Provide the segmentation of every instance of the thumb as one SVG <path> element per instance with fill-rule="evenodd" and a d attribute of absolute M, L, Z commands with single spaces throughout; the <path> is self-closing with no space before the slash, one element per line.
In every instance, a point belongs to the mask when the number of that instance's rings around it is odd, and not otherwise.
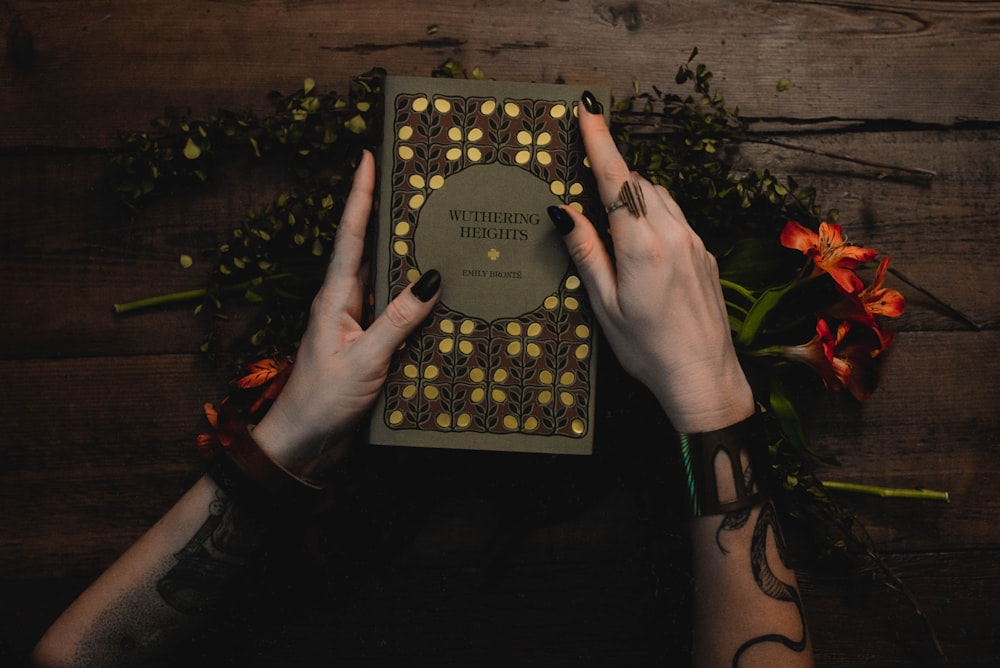
<path fill-rule="evenodd" d="M 580 274 L 592 303 L 598 310 L 609 310 L 617 301 L 617 279 L 615 267 L 607 250 L 596 229 L 586 216 L 571 207 L 559 207 L 553 206 L 548 208 L 548 213 L 558 231 L 562 234 L 571 258 Z"/>
<path fill-rule="evenodd" d="M 393 353 L 419 324 L 430 315 L 440 292 L 441 276 L 438 271 L 432 269 L 423 274 L 417 281 L 409 286 L 389 303 L 386 308 L 373 322 L 364 333 L 365 345 L 373 359 L 388 360 Z"/>

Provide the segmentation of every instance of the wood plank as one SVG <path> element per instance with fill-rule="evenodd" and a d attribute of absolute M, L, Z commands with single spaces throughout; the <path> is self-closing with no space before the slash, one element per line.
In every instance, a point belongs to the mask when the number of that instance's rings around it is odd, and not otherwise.
<path fill-rule="evenodd" d="M 916 284 L 985 329 L 1000 325 L 1000 306 L 994 288 L 1000 276 L 991 256 L 998 244 L 993 232 L 998 202 L 990 186 L 1000 178 L 1000 161 L 995 131 L 970 131 L 966 132 L 929 132 L 802 134 L 778 137 L 809 149 L 913 168 L 929 169 L 937 174 L 932 180 L 895 174 L 817 155 L 759 145 L 745 145 L 741 148 L 748 165 L 765 166 L 780 175 L 791 175 L 801 184 L 815 186 L 821 206 L 838 209 L 846 235 L 857 243 L 874 248 L 893 258 L 893 266 Z M 965 327 L 960 319 L 927 296 L 890 277 L 886 283 L 903 291 L 908 299 L 908 312 L 893 325 L 904 331 L 946 327 Z"/>
<path fill-rule="evenodd" d="M 224 166 L 210 185 L 197 193 L 180 193 L 137 215 L 122 210 L 102 185 L 104 158 L 100 155 L 51 154 L 0 158 L 0 298 L 9 306 L 0 335 L 0 346 L 6 356 L 32 357 L 197 352 L 207 330 L 192 317 L 194 303 L 149 310 L 136 317 L 113 315 L 113 304 L 156 295 L 205 287 L 214 265 L 217 245 L 245 220 L 247 211 L 263 205 L 288 187 L 280 175 L 243 164 Z M 232 323 L 215 323 L 223 332 L 246 330 L 253 310 L 232 309 Z M 183 269 L 178 262 L 182 253 L 195 259 L 191 269 Z M 274 193 L 263 201 L 260 191 Z"/>
<path fill-rule="evenodd" d="M 42 577 L 49 567 L 64 573 L 106 565 L 157 520 L 192 483 L 201 467 L 194 443 L 197 432 L 208 428 L 200 409 L 205 401 L 215 401 L 225 390 L 216 370 L 207 368 L 203 359 L 190 355 L 170 357 L 4 362 L 22 367 L 18 370 L 6 365 L 6 370 L 16 374 L 2 391 L 3 421 L 8 430 L 0 443 L 0 516 L 3 526 L 0 571 Z"/>
<path fill-rule="evenodd" d="M 390 0 L 290 3 L 271 0 L 248 3 L 132 3 L 97 0 L 31 2 L 11 0 L 0 18 L 0 30 L 7 35 L 17 16 L 19 32 L 33 35 L 33 68 L 17 68 L 8 60 L 0 65 L 0 80 L 7 93 L 0 97 L 0 122 L 3 146 L 105 146 L 117 128 L 142 128 L 168 104 L 192 107 L 205 114 L 220 106 L 263 109 L 265 93 L 273 89 L 289 92 L 310 75 L 324 85 L 346 90 L 347 79 L 378 64 L 400 74 L 425 75 L 450 56 L 499 79 L 609 83 L 617 96 L 627 93 L 632 80 L 665 86 L 696 45 L 732 101 L 753 116 L 811 119 L 832 117 L 894 119 L 951 124 L 961 119 L 997 120 L 1000 92 L 988 85 L 969 93 L 969 68 L 976 67 L 981 81 L 993 80 L 1000 66 L 1000 43 L 992 38 L 1000 11 L 995 3 L 888 0 L 879 4 L 801 0 L 780 3 L 678 2 L 662 4 L 491 2 L 470 6 L 457 0 L 426 5 L 401 5 Z M 794 86 L 782 94 L 775 90 L 779 79 L 789 79 Z"/>
<path fill-rule="evenodd" d="M 376 591 L 365 589 L 355 598 L 348 596 L 341 610 L 274 622 L 286 629 L 278 642 L 271 636 L 257 636 L 260 645 L 247 652 L 249 656 L 276 650 L 278 656 L 329 657 L 331 650 L 346 661 L 363 661 L 368 665 L 397 666 L 404 657 L 433 656 L 437 665 L 556 666 L 655 665 L 687 661 L 690 621 L 685 616 L 690 594 L 681 580 L 689 571 L 684 557 L 674 552 L 672 564 L 622 561 L 599 567 L 571 564 L 518 566 L 494 585 L 482 571 L 425 571 L 400 564 L 377 579 Z M 894 666 L 935 665 L 932 646 L 908 605 L 861 580 L 843 576 L 816 580 L 804 577 L 803 592 L 820 666 Z M 1000 591 L 996 552 L 977 553 L 926 553 L 892 556 L 890 560 L 934 624 L 951 665 L 988 665 L 999 655 L 993 620 L 967 603 L 976 600 L 988 605 Z M 669 579 L 655 599 L 651 572 Z M 441 637 L 442 628 L 449 629 L 446 639 Z"/>
<path fill-rule="evenodd" d="M 199 408 L 223 393 L 218 372 L 206 368 L 199 356 L 154 356 L 113 359 L 11 360 L 0 362 L 0 375 L 8 380 L 0 388 L 5 425 L 0 474 L 0 511 L 6 530 L 0 540 L 0 575 L 52 573 L 104 563 L 138 536 L 176 499 L 199 469 L 193 436 L 205 427 Z M 881 485 L 943 489 L 952 493 L 952 503 L 847 499 L 885 550 L 982 549 L 1000 547 L 992 522 L 1000 510 L 1000 497 L 981 483 L 1000 474 L 993 452 L 1000 441 L 1000 413 L 997 409 L 1000 333 L 903 333 L 888 360 L 883 387 L 864 408 L 831 400 L 821 411 L 808 413 L 816 444 L 841 458 L 843 469 L 823 471 L 826 478 Z M 474 527 L 510 497 L 477 496 L 454 481 L 479 480 L 484 489 L 499 479 L 533 480 L 523 493 L 553 502 L 570 498 L 605 502 L 604 516 L 626 523 L 636 521 L 637 507 L 608 496 L 626 478 L 630 495 L 640 495 L 670 482 L 670 477 L 636 476 L 635 471 L 664 465 L 647 450 L 629 445 L 608 446 L 607 454 L 580 463 L 546 466 L 536 458 L 504 458 L 418 451 L 407 455 L 369 454 L 354 471 L 364 480 L 381 470 L 406 470 L 422 482 L 381 490 L 385 502 L 427 497 L 437 479 L 440 496 L 430 496 L 423 511 L 452 527 Z M 615 535 L 604 518 L 585 514 L 583 501 L 525 544 L 531 559 L 555 559 L 566 553 L 605 555 L 601 544 Z M 457 547 L 457 538 L 426 538 L 424 552 L 431 559 Z M 480 514 L 471 516 L 449 508 L 456 496 L 460 496 Z M 109 540 L 94 545 L 94 535 L 106 536 Z M 440 535 L 462 535 L 458 529 Z M 406 456 L 405 465 L 392 458 Z M 52 552 L 56 535 L 60 548 Z"/>
<path fill-rule="evenodd" d="M 925 666 L 940 665 L 923 625 L 907 602 L 879 588 L 865 585 L 863 581 L 805 573 L 801 584 L 814 641 L 817 648 L 817 666 Z M 936 632 L 950 665 L 973 666 L 994 665 L 1000 656 L 995 617 L 984 611 L 994 604 L 1000 583 L 996 551 L 945 551 L 887 555 L 887 561 L 923 610 Z"/>
<path fill-rule="evenodd" d="M 997 533 L 991 526 L 998 511 L 996 491 L 983 485 L 999 472 L 995 454 L 1000 441 L 1000 364 L 995 353 L 999 342 L 996 331 L 964 334 L 908 333 L 899 335 L 885 361 L 881 386 L 870 401 L 860 407 L 849 400 L 833 402 L 808 414 L 816 445 L 834 454 L 842 463 L 841 469 L 825 469 L 822 474 L 829 479 L 894 487 L 919 487 L 949 491 L 951 503 L 856 499 L 850 501 L 883 550 L 925 549 L 935 543 L 955 550 L 997 545 Z"/>
<path fill-rule="evenodd" d="M 719 88 L 776 139 L 873 161 L 935 170 L 931 180 L 763 145 L 744 145 L 740 158 L 817 187 L 822 204 L 837 207 L 850 238 L 892 256 L 896 268 L 984 329 L 977 333 L 921 291 L 903 287 L 910 306 L 884 364 L 882 388 L 863 407 L 844 396 L 821 395 L 803 405 L 810 435 L 844 465 L 822 469 L 825 478 L 878 485 L 947 489 L 951 504 L 844 496 L 937 627 L 952 665 L 995 665 L 1000 659 L 996 614 L 1000 583 L 996 446 L 1000 445 L 1000 308 L 992 286 L 998 284 L 995 183 L 1000 179 L 1000 89 L 985 84 L 1000 75 L 1000 3 L 937 0 L 623 3 L 518 0 L 404 5 L 390 0 L 129 3 L 110 0 L 8 0 L 0 8 L 0 283 L 0 420 L 0 620 L 0 663 L 15 665 L 52 617 L 170 506 L 203 469 L 193 439 L 204 426 L 200 404 L 224 394 L 226 375 L 195 352 L 202 338 L 186 306 L 124 319 L 111 316 L 111 303 L 156 292 L 199 287 L 211 267 L 206 251 L 281 179 L 242 164 L 201 197 L 177 196 L 130 222 L 110 216 L 100 192 L 100 160 L 116 129 L 142 128 L 168 104 L 191 105 L 199 116 L 222 106 L 265 110 L 268 90 L 291 91 L 310 75 L 324 88 L 346 89 L 348 78 L 378 63 L 399 74 L 426 74 L 450 55 L 501 79 L 608 83 L 619 96 L 636 81 L 670 86 L 675 69 L 697 45 Z M 689 558 L 671 460 L 660 447 L 637 438 L 645 426 L 613 412 L 597 457 L 574 460 L 362 448 L 340 473 L 341 504 L 315 530 L 320 552 L 293 547 L 261 580 L 269 584 L 220 625 L 214 639 L 175 665 L 298 665 L 329 661 L 390 666 L 421 659 L 440 665 L 645 665 L 687 661 Z M 906 604 L 849 576 L 824 571 L 801 574 L 821 666 L 931 665 L 931 648 Z M 177 267 L 181 252 L 197 257 L 192 270 Z M 805 400 L 819 393 L 805 384 L 795 388 Z"/>
<path fill-rule="evenodd" d="M 232 615 L 213 627 L 195 652 L 196 659 L 172 665 L 271 666 L 340 663 L 392 667 L 425 659 L 441 666 L 649 666 L 674 661 L 686 666 L 690 627 L 687 559 L 680 547 L 662 556 L 657 569 L 648 558 L 597 563 L 519 564 L 500 574 L 469 567 L 436 568 L 402 561 L 375 561 L 346 572 L 330 572 L 308 561 L 280 574 L 269 573 Z M 907 603 L 856 576 L 800 575 L 818 666 L 893 668 L 936 664 L 928 637 Z M 1000 552 L 937 552 L 891 555 L 889 559 L 934 625 L 951 666 L 992 666 L 1000 656 L 994 620 L 987 612 L 1000 594 Z M 23 655 L 55 614 L 87 583 L 85 577 L 54 581 L 1 581 L 0 617 L 12 621 L 0 628 L 0 652 L 9 657 Z"/>
<path fill-rule="evenodd" d="M 213 264 L 209 253 L 228 230 L 242 222 L 246 209 L 261 205 L 282 189 L 281 177 L 241 166 L 220 174 L 219 181 L 202 196 L 180 196 L 153 205 L 134 222 L 109 214 L 99 194 L 101 157 L 64 154 L 0 158 L 0 295 L 7 313 L 0 334 L 1 355 L 21 357 L 69 356 L 192 352 L 202 343 L 203 331 L 190 316 L 191 306 L 182 306 L 120 318 L 111 314 L 111 304 L 156 293 L 201 287 Z M 876 178 L 870 169 L 808 154 L 756 145 L 743 147 L 745 164 L 763 165 L 817 188 L 822 205 L 838 208 L 848 236 L 892 256 L 895 268 L 987 329 L 1000 326 L 1000 309 L 992 286 L 1000 283 L 1000 268 L 992 257 L 992 249 L 1000 246 L 1000 228 L 996 227 L 993 185 L 1000 177 L 1000 131 L 852 133 L 782 137 L 813 148 L 936 170 L 938 175 L 933 181 Z M 892 326 L 901 330 L 961 329 L 966 326 L 928 297 L 890 277 L 889 284 L 903 290 L 908 299 L 908 312 Z M 184 252 L 196 259 L 193 269 L 182 270 L 176 260 Z M 229 332 L 247 327 L 238 310 Z"/>

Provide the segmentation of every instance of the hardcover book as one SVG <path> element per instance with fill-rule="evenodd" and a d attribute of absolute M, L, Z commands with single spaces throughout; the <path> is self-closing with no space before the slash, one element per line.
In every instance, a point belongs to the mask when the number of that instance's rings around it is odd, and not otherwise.
<path fill-rule="evenodd" d="M 385 83 L 385 121 L 380 160 L 378 224 L 374 242 L 374 285 L 376 313 L 424 271 L 434 268 L 442 273 L 442 296 L 431 317 L 396 353 L 370 425 L 370 442 L 378 444 L 589 455 L 593 446 L 596 324 L 580 280 L 571 263 L 563 240 L 546 215 L 547 206 L 569 204 L 597 221 L 605 217 L 578 130 L 577 105 L 583 89 L 570 86 L 388 76 Z M 608 108 L 608 93 L 591 89 Z"/>

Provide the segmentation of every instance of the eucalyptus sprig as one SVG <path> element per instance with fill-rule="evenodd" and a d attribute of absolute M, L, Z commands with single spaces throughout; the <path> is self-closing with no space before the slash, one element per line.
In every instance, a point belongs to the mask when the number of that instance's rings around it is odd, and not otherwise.
<path fill-rule="evenodd" d="M 353 79 L 349 97 L 344 97 L 334 92 L 321 93 L 312 79 L 306 79 L 302 89 L 288 96 L 272 92 L 268 97 L 274 109 L 270 114 L 259 116 L 252 112 L 221 109 L 204 120 L 190 118 L 190 111 L 168 106 L 163 117 L 153 120 L 151 131 L 118 133 L 119 145 L 108 160 L 108 177 L 121 202 L 137 211 L 155 198 L 168 195 L 180 189 L 210 182 L 219 156 L 236 151 L 240 157 L 283 163 L 293 183 L 300 188 L 311 189 L 329 177 L 344 174 L 343 156 L 357 154 L 362 147 L 377 144 L 380 126 L 372 121 L 380 116 L 382 69 L 376 68 Z"/>
<path fill-rule="evenodd" d="M 790 218 L 814 226 L 822 219 L 835 222 L 838 215 L 835 210 L 822 212 L 816 201 L 816 189 L 800 186 L 792 177 L 782 181 L 766 169 L 734 172 L 733 165 L 741 143 L 753 136 L 751 123 L 740 116 L 738 107 L 729 107 L 723 95 L 712 88 L 713 73 L 702 64 L 691 65 L 698 52 L 695 48 L 686 64 L 679 67 L 675 80 L 678 86 L 691 85 L 688 93 L 664 92 L 654 85 L 651 92 L 640 92 L 638 81 L 634 85 L 634 94 L 614 105 L 613 131 L 628 164 L 671 192 L 714 254 L 721 255 L 738 241 L 755 237 L 773 239 Z"/>
<path fill-rule="evenodd" d="M 336 230 L 362 148 L 376 145 L 379 139 L 384 71 L 376 68 L 352 80 L 349 96 L 320 92 L 313 79 L 306 79 L 302 88 L 290 95 L 271 94 L 272 113 L 260 116 L 248 111 L 220 110 L 205 120 L 191 119 L 190 113 L 169 107 L 162 118 L 153 121 L 153 131 L 124 133 L 108 164 L 108 176 L 122 204 L 136 213 L 157 198 L 211 182 L 223 159 L 282 166 L 289 187 L 250 213 L 217 247 L 215 265 L 208 287 L 115 305 L 116 312 L 123 313 L 172 302 L 197 301 L 196 313 L 222 314 L 232 299 L 261 306 L 258 324 L 233 348 L 239 360 L 269 351 L 293 352 L 305 327 L 306 308 L 322 280 Z M 217 348 L 218 338 L 210 331 L 203 349 Z"/>

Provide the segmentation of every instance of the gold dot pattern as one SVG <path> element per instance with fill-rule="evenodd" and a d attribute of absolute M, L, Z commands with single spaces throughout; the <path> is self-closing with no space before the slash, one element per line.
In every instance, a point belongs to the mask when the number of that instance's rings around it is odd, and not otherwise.
<path fill-rule="evenodd" d="M 392 428 L 471 432 L 524 433 L 578 437 L 589 433 L 592 319 L 578 274 L 568 272 L 559 286 L 531 313 L 490 322 L 470 318 L 439 303 L 422 335 L 411 337 L 394 359 L 386 385 L 385 420 Z M 424 205 L 454 175 L 473 165 L 497 163 L 531 171 L 560 202 L 596 216 L 603 212 L 578 141 L 576 103 L 559 100 L 500 99 L 493 97 L 403 94 L 387 105 L 387 113 L 393 113 L 394 162 L 391 167 L 393 188 L 389 268 L 390 293 L 392 297 L 420 276 L 413 241 Z"/>

